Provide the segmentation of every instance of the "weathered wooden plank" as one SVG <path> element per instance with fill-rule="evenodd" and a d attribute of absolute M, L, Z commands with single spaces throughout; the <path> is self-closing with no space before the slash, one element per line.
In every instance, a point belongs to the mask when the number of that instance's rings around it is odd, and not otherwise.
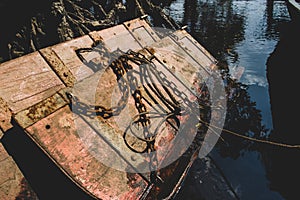
<path fill-rule="evenodd" d="M 62 63 L 56 63 L 59 64 L 64 65 L 64 67 L 67 71 L 70 70 L 72 74 L 75 79 L 72 83 L 83 79 L 93 74 L 93 71 L 89 68 L 83 64 L 76 54 L 75 50 L 82 48 L 90 48 L 93 44 L 94 43 L 92 39 L 87 35 L 81 37 L 79 37 L 75 39 L 62 43 L 52 46 L 40 51 L 42 55 L 46 58 L 47 58 L 47 54 L 46 53 L 51 51 L 60 59 Z"/>
<path fill-rule="evenodd" d="M 47 61 L 49 65 L 58 76 L 64 83 L 66 86 L 71 87 L 75 84 L 76 79 L 75 78 L 71 72 L 64 64 L 59 58 L 55 52 L 50 48 L 43 48 L 45 49 L 41 49 L 40 51 L 45 60 Z"/>
<path fill-rule="evenodd" d="M 68 86 L 72 86 L 73 83 L 84 79 L 93 74 L 93 70 L 88 67 L 84 64 L 82 62 L 75 51 L 84 48 L 92 48 L 94 44 L 100 41 L 110 52 L 112 52 L 118 49 L 125 51 L 130 50 L 128 49 L 136 50 L 151 44 L 159 39 L 155 33 L 144 20 L 136 19 L 130 21 L 131 26 L 127 29 L 124 24 L 122 24 L 106 29 L 98 31 L 94 31 L 85 36 L 80 37 L 66 42 L 42 49 L 40 52 L 54 70 L 65 83 Z M 96 53 L 90 52 L 92 53 L 86 53 L 82 56 L 88 61 L 100 56 Z"/>
<path fill-rule="evenodd" d="M 56 93 L 48 98 L 34 105 L 27 109 L 21 111 L 17 113 L 14 117 L 14 118 L 22 128 L 26 128 L 36 122 L 40 120 L 49 115 L 55 111 L 69 103 L 66 97 L 64 98 L 63 96 L 65 92 L 65 90 L 63 90 L 58 93 Z"/>
<path fill-rule="evenodd" d="M 183 29 L 175 32 L 167 37 L 163 38 L 160 42 L 153 44 L 149 50 L 151 52 L 171 70 L 179 77 L 183 75 L 189 77 L 195 72 L 200 73 L 202 77 L 206 78 L 211 75 L 211 70 L 214 70 L 216 66 L 216 60 L 195 40 L 187 33 Z M 189 78 L 185 80 L 193 80 Z"/>
<path fill-rule="evenodd" d="M 176 31 L 174 40 L 178 43 L 178 46 L 180 46 L 190 55 L 200 64 L 206 68 L 209 69 L 214 69 L 214 67 L 216 67 L 217 60 L 212 56 L 210 52 L 209 52 L 196 40 L 187 32 L 184 30 L 179 30 L 181 31 Z"/>
<path fill-rule="evenodd" d="M 131 174 L 113 169 L 109 165 L 107 166 L 96 159 L 96 154 L 101 154 L 102 159 L 104 159 L 109 162 L 116 162 L 115 158 L 118 156 L 114 150 L 94 132 L 94 130 L 79 117 L 70 111 L 69 107 L 66 106 L 31 126 L 26 129 L 28 133 L 33 139 L 57 164 L 69 177 L 89 193 L 92 194 L 101 199 L 137 199 L 141 196 L 147 185 L 147 183 L 138 174 Z M 92 148 L 96 146 L 96 150 Z M 97 144 L 93 146 L 96 142 Z"/>
<path fill-rule="evenodd" d="M 27 181 L 15 162 L 13 160 L 6 151 L 2 144 L 0 142 L 0 196 L 2 200 L 21 199 L 26 198 L 34 200 L 37 200 L 38 198 L 36 194 L 31 188 Z"/>
<path fill-rule="evenodd" d="M 112 52 L 118 49 L 118 48 L 123 51 L 132 50 L 137 50 L 149 45 L 159 40 L 159 38 L 149 25 L 145 20 L 138 19 L 134 19 L 125 23 L 110 28 L 95 32 L 89 35 L 96 40 L 100 37 L 104 43 L 107 48 Z"/>
<path fill-rule="evenodd" d="M 63 83 L 60 80 L 56 75 L 51 69 L 42 57 L 38 52 L 35 52 L 24 56 L 4 63 L 0 64 L 0 96 L 6 101 L 13 113 L 16 113 L 31 106 L 52 95 L 57 91 L 64 87 Z"/>
<path fill-rule="evenodd" d="M 142 47 L 139 44 L 126 28 L 125 29 L 124 25 L 121 24 L 116 26 L 106 29 L 100 31 L 94 32 L 92 36 L 93 38 L 97 37 L 97 35 L 101 37 L 106 47 L 112 52 L 118 49 L 118 48 L 123 51 L 127 51 L 129 49 L 138 49 Z"/>
<path fill-rule="evenodd" d="M 156 80 L 152 80 L 152 82 L 157 84 L 158 86 L 162 84 L 169 89 L 169 90 L 179 103 L 181 101 L 181 109 L 189 110 L 190 105 L 195 102 L 198 92 L 193 90 L 194 84 L 193 86 L 194 80 L 197 76 L 198 68 L 185 61 L 184 58 L 180 58 L 175 54 L 170 53 L 164 55 L 164 58 L 160 57 L 160 52 L 165 53 L 164 49 L 157 48 L 155 51 L 152 47 L 165 42 L 162 40 L 146 48 L 148 51 L 143 50 L 139 52 L 149 58 L 150 58 L 154 55 L 159 55 L 151 60 L 155 67 L 157 75 L 160 77 L 160 81 Z M 157 148 L 160 149 L 157 153 L 161 166 L 165 167 L 177 160 L 191 145 L 197 132 L 196 124 L 198 123 L 197 115 L 201 114 L 199 110 L 192 110 L 195 113 L 181 116 L 177 115 L 180 125 L 176 131 L 171 128 L 166 122 L 160 126 L 165 126 L 169 129 L 168 134 L 160 133 L 157 137 Z M 169 94 L 164 93 L 162 87 L 161 90 L 166 98 Z M 157 102 L 163 104 L 159 98 Z"/>
<path fill-rule="evenodd" d="M 148 23 L 144 20 L 138 19 L 134 19 L 124 23 L 124 25 L 135 39 L 140 45 L 140 47 L 144 47 L 149 46 L 155 42 L 159 41 L 160 39 L 155 32 L 156 30 L 150 27 Z"/>
<path fill-rule="evenodd" d="M 104 120 L 99 117 L 90 118 L 90 116 L 82 116 L 98 133 L 106 141 L 121 155 L 117 159 L 122 158 L 128 162 L 141 173 L 145 173 L 149 172 L 149 162 L 147 162 L 149 155 L 147 152 L 142 154 L 132 151 L 126 144 L 124 140 L 124 133 L 129 126 L 133 119 L 138 113 L 135 106 L 133 97 L 130 95 L 121 113 L 110 118 Z M 185 152 L 192 142 L 197 131 L 196 122 L 187 124 L 192 127 L 184 128 L 184 123 L 189 120 L 185 117 L 178 117 L 182 125 L 180 129 L 182 131 L 179 135 L 166 121 L 161 124 L 163 117 L 150 119 L 152 124 L 149 132 L 154 132 L 158 124 L 160 128 L 153 146 L 156 146 L 156 154 L 158 165 L 164 165 L 164 167 L 173 162 Z M 76 84 L 73 91 L 78 100 L 86 104 L 96 105 L 100 105 L 104 107 L 109 108 L 116 106 L 118 100 L 123 94 L 118 91 L 118 86 L 116 82 L 116 78 L 111 69 L 98 71 L 92 76 Z M 168 82 L 165 86 L 169 88 L 172 93 L 178 95 L 178 100 L 183 97 L 186 101 L 194 98 L 194 94 L 187 89 L 192 88 L 192 83 L 184 84 L 159 62 L 155 61 L 156 69 L 158 74 L 164 73 L 164 81 Z M 135 139 L 130 140 L 137 151 L 142 151 L 145 147 L 145 143 Z M 192 75 L 197 72 L 197 68 L 192 68 L 193 70 L 183 78 L 190 80 Z M 156 80 L 155 82 L 157 86 L 162 92 L 165 97 L 169 95 L 162 89 L 162 85 Z M 143 96 L 153 105 L 156 104 L 143 92 Z M 145 103 L 148 111 L 155 112 L 154 108 Z M 182 64 L 174 57 L 171 61 L 177 65 Z M 138 66 L 132 63 L 131 64 L 136 73 L 139 71 Z M 155 100 L 166 110 L 168 111 L 159 98 Z M 164 114 L 166 112 L 157 108 L 157 114 Z M 143 88 L 140 81 L 136 89 Z M 117 165 L 120 170 L 124 170 L 124 166 Z M 143 77 L 137 76 L 138 81 L 140 78 L 149 79 L 149 77 Z M 177 134 L 178 139 L 173 138 Z M 141 130 L 138 134 L 142 135 Z M 142 53 L 147 53 L 147 50 Z"/>
<path fill-rule="evenodd" d="M 91 117 L 82 115 L 82 116 L 86 121 L 89 124 L 95 129 L 94 133 L 95 137 L 98 135 L 109 144 L 119 155 L 114 157 L 114 160 L 124 160 L 134 167 L 140 166 L 140 167 L 144 168 L 148 167 L 148 162 L 145 162 L 145 157 L 144 157 L 137 153 L 135 153 L 129 149 L 124 142 L 123 135 L 123 131 L 130 121 L 132 116 L 136 114 L 136 111 L 132 103 L 126 104 L 127 104 L 124 109 L 125 111 L 129 111 L 131 115 L 124 118 L 124 114 L 119 116 L 115 116 L 111 119 L 104 120 L 100 117 L 89 118 Z M 82 81 L 75 84 L 72 90 L 73 95 L 74 95 L 82 102 L 88 104 L 94 104 L 103 106 L 107 108 L 112 108 L 110 107 L 115 106 L 113 101 L 119 99 L 122 94 L 114 90 L 118 89 L 118 85 L 116 81 L 116 77 L 111 69 L 105 69 L 98 72 Z M 125 162 L 121 163 L 112 163 L 112 167 L 118 168 L 120 170 L 125 171 L 130 169 L 126 169 L 128 164 Z M 73 105 L 74 112 L 76 112 L 76 106 L 78 105 Z M 127 101 L 132 102 L 132 97 Z M 133 167 L 131 172 L 136 172 Z M 117 120 L 118 124 L 115 124 Z M 125 115 L 129 113 L 126 112 Z"/>
<path fill-rule="evenodd" d="M 209 95 L 214 95 L 210 96 L 211 112 L 211 116 L 213 116 L 210 121 L 210 125 L 205 135 L 205 138 L 200 151 L 200 155 L 206 155 L 217 141 L 220 135 L 214 131 L 211 127 L 222 127 L 222 123 L 224 123 L 224 117 L 226 113 L 226 109 L 214 109 L 217 107 L 222 108 L 226 108 L 225 91 L 222 85 L 223 81 L 219 75 L 217 70 L 216 60 L 208 52 L 203 49 L 199 43 L 192 39 L 190 35 L 183 30 L 180 30 L 173 33 L 171 36 L 163 38 L 159 43 L 156 43 L 149 48 L 149 52 L 152 52 L 158 59 L 163 61 L 164 65 L 168 67 L 183 82 L 198 96 L 197 92 L 201 92 L 201 86 L 204 82 L 208 88 Z"/>

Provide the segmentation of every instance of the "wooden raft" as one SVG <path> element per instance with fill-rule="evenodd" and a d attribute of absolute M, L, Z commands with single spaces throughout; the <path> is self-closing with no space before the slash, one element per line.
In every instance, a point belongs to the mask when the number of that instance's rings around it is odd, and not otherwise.
<path fill-rule="evenodd" d="M 125 52 L 130 49 L 139 52 L 148 57 L 156 57 L 153 61 L 159 71 L 168 76 L 170 85 L 179 90 L 189 92 L 193 85 L 193 77 L 198 71 L 204 78 L 214 69 L 216 61 L 205 49 L 184 30 L 179 30 L 170 36 L 160 38 L 144 19 L 135 19 L 113 27 L 99 31 L 92 32 L 88 35 L 42 49 L 38 51 L 4 63 L 0 64 L 0 96 L 8 107 L 5 114 L 2 108 L 3 120 L 0 124 L 2 130 L 1 134 L 11 128 L 10 121 L 11 116 L 19 124 L 30 137 L 53 161 L 65 174 L 83 190 L 96 199 L 151 199 L 159 197 L 166 197 L 170 198 L 175 195 L 195 157 L 196 153 L 185 159 L 176 159 L 178 155 L 184 153 L 185 149 L 179 152 L 175 149 L 179 146 L 185 145 L 183 141 L 172 138 L 168 140 L 167 136 L 158 137 L 155 145 L 160 146 L 163 153 L 158 159 L 163 166 L 165 160 L 174 158 L 170 164 L 159 172 L 164 184 L 158 185 L 151 182 L 151 174 L 147 172 L 141 172 L 135 168 L 144 164 L 148 161 L 140 155 L 131 151 L 126 146 L 112 119 L 104 120 L 94 119 L 74 113 L 70 108 L 70 102 L 65 92 L 75 92 L 78 98 L 89 101 L 91 89 L 97 91 L 98 96 L 93 100 L 102 104 L 109 104 L 115 83 L 115 78 L 112 72 L 108 71 L 96 72 L 84 64 L 78 57 L 76 50 L 83 48 L 90 48 L 100 40 L 110 52 L 120 49 Z M 99 153 L 102 158 L 112 163 L 116 162 L 115 158 L 122 158 L 117 161 L 119 166 L 126 168 L 128 172 L 110 167 L 96 159 Z M 192 133 L 185 136 L 191 143 L 196 133 L 196 127 L 187 127 L 185 132 Z M 96 143 L 98 148 L 96 153 L 91 152 L 85 142 Z M 96 59 L 96 55 L 91 52 L 83 55 L 86 60 Z M 126 109 L 133 110 L 133 104 L 129 102 Z M 124 116 L 124 123 L 129 125 Z M 102 82 L 97 83 L 100 77 Z M 162 192 L 163 187 L 168 189 Z"/>

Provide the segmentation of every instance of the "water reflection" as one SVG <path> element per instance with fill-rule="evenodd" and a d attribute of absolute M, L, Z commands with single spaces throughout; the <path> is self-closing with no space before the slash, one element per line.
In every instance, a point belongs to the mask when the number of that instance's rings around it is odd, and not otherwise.
<path fill-rule="evenodd" d="M 188 25 L 189 32 L 192 34 L 194 34 L 196 32 L 195 29 L 197 26 L 198 19 L 199 13 L 199 8 L 198 1 L 196 0 L 188 0 L 184 1 L 184 9 L 185 11 L 188 10 L 189 12 L 184 12 L 183 24 Z"/>
<path fill-rule="evenodd" d="M 234 4 L 232 0 L 226 1 L 222 0 L 216 1 L 208 1 L 186 0 L 184 2 L 183 23 L 188 25 L 189 29 L 188 31 L 204 45 L 217 59 L 224 73 L 224 77 L 227 83 L 228 107 L 226 124 L 224 128 L 251 136 L 255 137 L 259 137 L 266 131 L 261 123 L 261 116 L 260 111 L 256 107 L 256 103 L 251 101 L 250 97 L 247 91 L 248 86 L 231 78 L 229 72 L 228 62 L 234 63 L 239 59 L 238 54 L 235 50 L 236 43 L 237 44 L 245 39 L 245 16 L 241 14 L 245 12 L 243 7 L 242 11 L 237 12 L 234 8 Z M 239 156 L 241 150 L 246 147 L 248 142 L 241 142 L 240 138 L 232 137 L 224 133 L 222 136 L 224 141 L 220 143 L 219 148 L 222 148 L 222 154 L 236 158 Z M 230 141 L 231 145 L 229 145 L 227 141 Z M 228 57 L 232 59 L 228 61 Z"/>
<path fill-rule="evenodd" d="M 275 46 L 279 39 L 279 32 L 282 25 L 288 22 L 289 18 L 284 1 L 264 0 L 243 1 L 233 0 L 175 0 L 168 8 L 172 17 L 180 23 L 188 25 L 188 31 L 220 61 L 219 66 L 223 69 L 224 77 L 227 82 L 228 102 L 228 110 L 226 120 L 225 128 L 248 136 L 264 139 L 266 139 L 272 136 L 271 132 L 273 128 L 270 103 L 268 91 L 268 81 L 266 75 L 266 64 L 269 54 L 274 50 Z M 218 163 L 236 193 L 243 199 L 282 199 L 282 190 L 277 189 L 283 185 L 278 182 L 279 178 L 274 182 L 274 173 L 269 173 L 272 171 L 274 163 L 279 163 L 270 160 L 278 158 L 276 155 L 269 156 L 270 151 L 266 150 L 264 145 L 254 144 L 223 132 L 222 135 L 223 140 L 219 140 L 218 144 L 211 155 Z M 191 176 L 192 178 L 188 179 L 185 188 L 191 188 L 192 183 L 196 189 L 203 177 L 199 178 L 197 171 L 192 171 Z M 240 80 L 233 80 L 230 75 L 237 66 L 241 66 L 245 67 L 245 72 Z M 191 190 L 189 189 L 183 190 L 178 199 L 184 199 Z M 181 12 L 175 5 L 183 4 Z M 273 185 L 277 180 L 277 186 Z M 269 184 L 275 187 L 269 188 Z M 206 176 L 210 176 L 209 172 Z M 279 148 L 278 151 L 282 152 Z"/>
<path fill-rule="evenodd" d="M 224 62 L 226 57 L 230 57 L 234 60 L 236 60 L 238 55 L 233 49 L 234 44 L 238 43 L 244 39 L 243 29 L 245 21 L 244 16 L 239 13 L 235 13 L 233 7 L 232 0 L 228 1 L 208 1 L 186 0 L 184 3 L 184 13 L 183 24 L 187 24 L 189 27 L 189 31 L 195 38 L 199 39 L 202 44 L 209 49 L 212 54 L 221 62 Z"/>

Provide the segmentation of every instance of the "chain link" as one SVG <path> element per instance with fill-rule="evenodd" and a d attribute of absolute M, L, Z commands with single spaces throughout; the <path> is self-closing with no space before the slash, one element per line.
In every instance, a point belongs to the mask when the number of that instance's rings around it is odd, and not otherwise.
<path fill-rule="evenodd" d="M 96 116 L 100 116 L 107 119 L 115 115 L 119 115 L 120 113 L 126 105 L 130 92 L 133 97 L 138 114 L 134 119 L 127 130 L 123 134 L 124 141 L 128 148 L 137 153 L 155 152 L 155 141 L 159 128 L 156 128 L 154 133 L 150 134 L 149 130 L 151 125 L 150 116 L 151 112 L 148 112 L 146 104 L 142 101 L 146 98 L 143 96 L 142 89 L 149 92 L 146 94 L 156 103 L 153 93 L 165 106 L 164 108 L 160 106 L 164 113 L 157 114 L 163 118 L 159 125 L 166 122 L 170 119 L 174 119 L 179 123 L 175 124 L 179 127 L 173 127 L 175 130 L 179 128 L 180 123 L 178 117 L 176 116 L 184 114 L 181 103 L 175 98 L 179 98 L 190 110 L 196 108 L 195 103 L 190 101 L 187 95 L 178 90 L 175 83 L 171 82 L 163 72 L 157 70 L 157 68 L 151 59 L 147 59 L 143 54 L 129 50 L 127 52 L 123 52 L 120 50 L 110 53 L 106 47 L 100 41 L 96 47 L 88 48 L 84 48 L 76 50 L 76 54 L 81 61 L 93 70 L 97 71 L 104 67 L 98 62 L 105 59 L 114 73 L 120 90 L 123 95 L 115 107 L 107 108 L 100 105 L 92 105 L 82 102 L 75 96 L 70 93 L 67 94 L 71 102 L 73 112 L 93 118 Z M 147 144 L 143 151 L 139 151 L 129 144 L 126 139 L 129 130 L 131 130 L 131 135 Z M 157 183 L 162 181 L 157 174 L 158 173 L 152 170 L 158 163 L 156 153 L 152 153 L 150 156 L 150 161 L 149 166 L 151 170 L 150 180 Z M 134 64 L 140 68 L 140 73 L 146 73 L 151 82 L 147 84 L 150 90 L 146 89 L 146 85 L 139 86 L 136 69 L 133 69 L 132 64 Z M 87 62 L 82 53 L 97 52 L 101 59 L 93 59 Z M 131 126 L 135 124 L 141 124 L 143 127 L 143 137 L 142 137 L 133 132 Z M 147 82 L 145 74 L 139 74 L 141 80 Z M 158 81 L 162 88 L 160 89 L 154 82 L 154 78 Z M 153 107 L 149 101 L 146 101 L 149 105 Z M 161 90 L 164 89 L 164 94 Z"/>

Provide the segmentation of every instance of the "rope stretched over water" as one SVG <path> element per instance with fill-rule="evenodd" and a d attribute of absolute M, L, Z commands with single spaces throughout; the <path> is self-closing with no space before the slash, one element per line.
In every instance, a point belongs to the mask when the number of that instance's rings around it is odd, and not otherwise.
<path fill-rule="evenodd" d="M 277 142 L 266 140 L 259 139 L 250 137 L 248 136 L 242 135 L 236 132 L 226 129 L 221 128 L 217 126 L 210 124 L 200 119 L 201 123 L 206 124 L 204 125 L 208 126 L 212 128 L 215 128 L 222 131 L 223 132 L 248 140 L 255 142 L 257 142 L 271 145 L 281 147 L 287 148 L 300 149 L 300 145 L 299 144 L 291 145 L 293 144 L 288 144 Z"/>

